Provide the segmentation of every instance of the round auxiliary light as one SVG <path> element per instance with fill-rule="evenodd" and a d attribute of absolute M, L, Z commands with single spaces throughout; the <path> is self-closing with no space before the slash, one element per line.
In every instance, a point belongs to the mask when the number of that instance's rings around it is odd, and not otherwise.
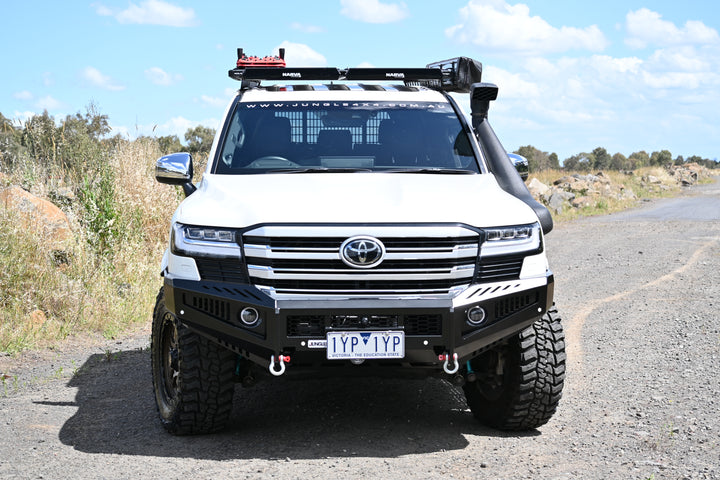
<path fill-rule="evenodd" d="M 487 318 L 485 310 L 482 307 L 477 306 L 470 308 L 467 312 L 467 321 L 469 325 L 475 326 L 479 326 L 483 324 Z"/>
<path fill-rule="evenodd" d="M 240 319 L 245 325 L 250 326 L 254 326 L 258 324 L 260 319 L 259 312 L 255 308 L 251 307 L 245 307 L 240 313 Z"/>

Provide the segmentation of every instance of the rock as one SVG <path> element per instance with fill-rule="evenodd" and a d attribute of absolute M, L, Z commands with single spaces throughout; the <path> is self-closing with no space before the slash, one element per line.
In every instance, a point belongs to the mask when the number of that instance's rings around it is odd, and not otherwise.
<path fill-rule="evenodd" d="M 44 238 L 51 250 L 63 249 L 72 238 L 72 233 L 70 223 L 67 217 L 57 206 L 46 200 L 37 197 L 17 186 L 12 186 L 0 191 L 0 206 L 16 211 L 23 220 L 26 227 L 31 229 Z"/>
<path fill-rule="evenodd" d="M 550 187 L 546 185 L 537 179 L 533 177 L 529 182 L 527 186 L 528 189 L 533 196 L 537 198 L 549 191 Z"/>
<path fill-rule="evenodd" d="M 547 206 L 557 213 L 562 213 L 562 208 L 566 202 L 572 200 L 576 196 L 572 193 L 557 189 L 552 189 L 551 194 L 547 198 Z"/>
<path fill-rule="evenodd" d="M 70 206 L 76 200 L 76 196 L 74 192 L 71 188 L 67 187 L 60 187 L 55 190 L 50 192 L 49 196 L 53 203 L 59 206 Z"/>
<path fill-rule="evenodd" d="M 581 208 L 588 207 L 594 204 L 594 203 L 593 199 L 587 196 L 581 196 L 575 198 L 571 200 L 571 206 L 575 208 Z"/>

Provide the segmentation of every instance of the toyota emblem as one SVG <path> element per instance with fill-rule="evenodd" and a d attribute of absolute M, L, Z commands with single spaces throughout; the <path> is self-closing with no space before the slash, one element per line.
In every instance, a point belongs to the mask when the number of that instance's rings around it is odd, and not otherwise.
<path fill-rule="evenodd" d="M 340 246 L 340 256 L 343 262 L 347 265 L 356 268 L 371 268 L 376 266 L 381 263 L 385 255 L 385 247 L 379 240 L 372 237 L 364 236 L 357 236 L 348 239 Z"/>

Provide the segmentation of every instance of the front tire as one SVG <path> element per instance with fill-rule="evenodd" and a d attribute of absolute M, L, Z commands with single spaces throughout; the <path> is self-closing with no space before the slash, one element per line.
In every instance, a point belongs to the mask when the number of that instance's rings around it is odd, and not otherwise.
<path fill-rule="evenodd" d="M 557 310 L 553 308 L 533 324 L 515 336 L 507 343 L 482 354 L 470 362 L 478 380 L 464 384 L 464 389 L 468 405 L 476 418 L 486 425 L 503 430 L 527 430 L 539 427 L 548 422 L 555 412 L 562 394 L 564 384 L 566 359 L 564 334 Z"/>
<path fill-rule="evenodd" d="M 156 301 L 153 318 L 151 342 L 151 357 L 153 384 L 157 408 L 164 428 L 170 433 L 178 435 L 199 434 L 215 432 L 224 428 L 231 414 L 234 385 L 233 380 L 235 355 L 231 352 L 192 331 L 180 323 L 174 315 L 165 307 L 164 290 L 161 288 Z"/>

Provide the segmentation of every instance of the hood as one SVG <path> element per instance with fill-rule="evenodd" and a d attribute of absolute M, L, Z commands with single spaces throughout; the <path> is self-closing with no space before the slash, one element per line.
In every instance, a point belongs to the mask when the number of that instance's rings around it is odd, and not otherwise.
<path fill-rule="evenodd" d="M 492 174 L 459 175 L 455 174 L 438 174 L 357 172 L 353 173 L 322 173 L 235 175 L 205 175 L 197 191 L 182 202 L 173 219 L 184 224 L 240 228 L 265 223 L 462 223 L 478 227 L 514 225 L 536 222 L 538 218 L 526 204 L 502 190 Z"/>

